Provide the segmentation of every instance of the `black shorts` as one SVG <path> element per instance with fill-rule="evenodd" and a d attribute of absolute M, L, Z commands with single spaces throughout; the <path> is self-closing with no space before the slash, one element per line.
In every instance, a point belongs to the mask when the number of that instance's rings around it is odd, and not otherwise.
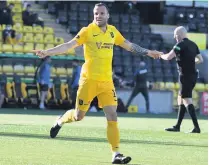
<path fill-rule="evenodd" d="M 43 84 L 39 83 L 40 89 L 40 91 L 48 91 L 49 87 L 48 84 Z"/>
<path fill-rule="evenodd" d="M 197 79 L 197 74 L 193 74 L 195 75 L 183 76 L 185 75 L 180 75 L 179 78 L 180 89 L 179 90 L 179 95 L 183 98 L 192 98 L 192 93 L 193 89 L 195 86 Z"/>

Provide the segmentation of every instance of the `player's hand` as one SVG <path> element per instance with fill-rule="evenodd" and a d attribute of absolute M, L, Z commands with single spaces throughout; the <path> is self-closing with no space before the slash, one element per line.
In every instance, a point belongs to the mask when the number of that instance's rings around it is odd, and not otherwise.
<path fill-rule="evenodd" d="M 151 50 L 147 52 L 149 53 L 147 54 L 150 58 L 151 57 L 155 59 L 159 59 L 162 54 L 163 56 L 163 52 L 161 52 L 154 50 L 155 51 Z"/>
<path fill-rule="evenodd" d="M 162 58 L 160 57 L 166 54 L 162 53 L 159 58 Z"/>
<path fill-rule="evenodd" d="M 33 50 L 32 52 L 36 54 L 36 56 L 38 56 L 40 58 L 45 58 L 46 56 L 50 56 L 46 53 L 48 52 L 44 50 Z"/>

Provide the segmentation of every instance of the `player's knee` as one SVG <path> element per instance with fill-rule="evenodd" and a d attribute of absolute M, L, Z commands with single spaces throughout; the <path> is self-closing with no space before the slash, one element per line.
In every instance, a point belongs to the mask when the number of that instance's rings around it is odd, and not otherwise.
<path fill-rule="evenodd" d="M 105 113 L 106 117 L 108 121 L 117 121 L 117 111 L 116 113 L 117 106 L 105 106 L 107 107 L 103 107 L 105 108 L 103 109 Z"/>
<path fill-rule="evenodd" d="M 84 117 L 84 116 L 80 114 L 76 114 L 74 118 L 75 118 L 75 121 L 81 121 Z"/>
<path fill-rule="evenodd" d="M 192 104 L 192 99 L 190 98 L 183 98 L 182 101 L 183 99 L 183 103 L 185 106 L 189 106 L 187 105 Z"/>
<path fill-rule="evenodd" d="M 180 96 L 178 96 L 177 101 L 178 105 L 182 105 L 183 103 L 182 97 Z"/>

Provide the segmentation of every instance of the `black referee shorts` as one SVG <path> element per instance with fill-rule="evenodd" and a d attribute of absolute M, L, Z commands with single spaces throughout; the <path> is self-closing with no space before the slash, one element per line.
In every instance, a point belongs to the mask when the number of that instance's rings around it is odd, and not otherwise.
<path fill-rule="evenodd" d="M 193 89 L 195 86 L 197 79 L 197 74 L 193 74 L 195 75 L 187 75 L 189 76 L 181 75 L 179 77 L 179 85 L 180 83 L 179 95 L 183 98 L 192 98 L 192 93 Z"/>
<path fill-rule="evenodd" d="M 39 83 L 40 89 L 40 91 L 48 91 L 49 87 L 48 84 L 43 84 Z"/>

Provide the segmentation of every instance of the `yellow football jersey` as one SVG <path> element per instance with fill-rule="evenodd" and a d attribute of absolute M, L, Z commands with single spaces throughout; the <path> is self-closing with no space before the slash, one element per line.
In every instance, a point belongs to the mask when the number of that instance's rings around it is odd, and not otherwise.
<path fill-rule="evenodd" d="M 113 50 L 113 46 L 115 45 L 119 45 L 125 41 L 125 39 L 121 34 L 115 27 L 111 25 L 107 25 L 107 29 L 105 33 L 94 23 L 92 23 L 88 25 L 88 26 L 81 29 L 74 39 L 78 42 L 79 45 L 83 45 L 85 62 L 83 65 L 81 73 L 81 78 L 86 78 L 101 81 L 111 81 L 112 79 L 112 66 Z"/>

